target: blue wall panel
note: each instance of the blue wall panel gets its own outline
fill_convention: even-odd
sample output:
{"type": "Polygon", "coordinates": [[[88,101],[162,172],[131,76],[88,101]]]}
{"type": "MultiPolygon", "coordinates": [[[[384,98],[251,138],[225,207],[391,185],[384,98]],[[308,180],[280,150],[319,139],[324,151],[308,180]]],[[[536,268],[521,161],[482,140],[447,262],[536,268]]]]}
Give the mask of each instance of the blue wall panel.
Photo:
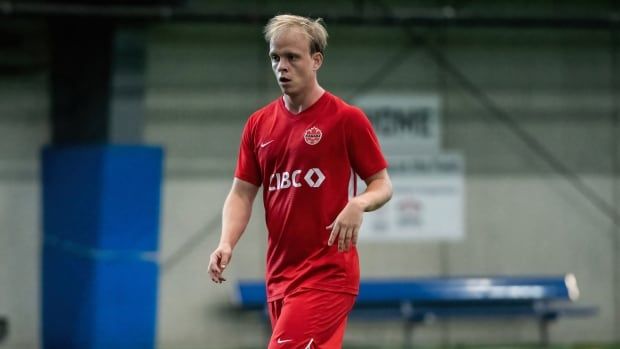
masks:
{"type": "Polygon", "coordinates": [[[163,153],[158,147],[104,145],[100,146],[49,147],[43,151],[43,225],[42,284],[42,331],[44,348],[122,348],[154,348],[157,310],[159,217],[163,153]]]}

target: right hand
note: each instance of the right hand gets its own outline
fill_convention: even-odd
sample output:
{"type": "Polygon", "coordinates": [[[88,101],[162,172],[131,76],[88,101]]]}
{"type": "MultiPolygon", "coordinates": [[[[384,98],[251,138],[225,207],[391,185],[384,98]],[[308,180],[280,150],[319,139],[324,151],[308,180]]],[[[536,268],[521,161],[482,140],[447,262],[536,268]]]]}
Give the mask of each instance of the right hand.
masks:
{"type": "Polygon", "coordinates": [[[221,283],[227,280],[221,276],[228,265],[232,256],[232,249],[230,245],[224,244],[220,244],[214,251],[210,256],[208,271],[212,281],[216,283],[221,283]]]}

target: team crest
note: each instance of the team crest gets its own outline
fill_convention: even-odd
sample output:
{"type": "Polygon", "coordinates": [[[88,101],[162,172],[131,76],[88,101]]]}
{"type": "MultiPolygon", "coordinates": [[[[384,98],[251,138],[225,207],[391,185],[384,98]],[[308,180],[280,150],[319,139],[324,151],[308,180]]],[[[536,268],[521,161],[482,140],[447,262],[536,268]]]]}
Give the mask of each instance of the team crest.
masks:
{"type": "Polygon", "coordinates": [[[304,134],[304,139],[307,144],[311,145],[315,145],[320,142],[320,141],[322,137],[322,132],[319,128],[315,127],[306,130],[304,134]]]}

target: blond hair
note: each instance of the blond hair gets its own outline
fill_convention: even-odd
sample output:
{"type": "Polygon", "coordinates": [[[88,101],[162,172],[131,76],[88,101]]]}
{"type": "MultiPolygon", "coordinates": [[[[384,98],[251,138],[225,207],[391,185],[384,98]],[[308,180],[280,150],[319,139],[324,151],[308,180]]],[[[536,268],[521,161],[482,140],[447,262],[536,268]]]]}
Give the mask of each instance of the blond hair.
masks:
{"type": "Polygon", "coordinates": [[[292,28],[297,28],[301,29],[302,33],[308,37],[310,42],[310,53],[312,54],[316,52],[323,54],[327,45],[327,40],[328,34],[322,22],[324,21],[320,18],[314,20],[310,18],[287,14],[272,17],[264,28],[264,34],[265,40],[269,43],[271,39],[292,28]]]}

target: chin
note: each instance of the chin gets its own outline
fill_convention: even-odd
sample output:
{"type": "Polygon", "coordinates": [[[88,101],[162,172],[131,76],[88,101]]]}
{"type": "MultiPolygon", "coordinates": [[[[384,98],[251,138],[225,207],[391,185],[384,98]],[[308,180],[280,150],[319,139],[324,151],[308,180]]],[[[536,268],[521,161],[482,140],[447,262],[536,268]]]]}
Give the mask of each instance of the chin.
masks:
{"type": "Polygon", "coordinates": [[[281,86],[280,88],[283,93],[289,95],[295,95],[296,93],[295,89],[294,89],[290,87],[283,87],[281,86]]]}

